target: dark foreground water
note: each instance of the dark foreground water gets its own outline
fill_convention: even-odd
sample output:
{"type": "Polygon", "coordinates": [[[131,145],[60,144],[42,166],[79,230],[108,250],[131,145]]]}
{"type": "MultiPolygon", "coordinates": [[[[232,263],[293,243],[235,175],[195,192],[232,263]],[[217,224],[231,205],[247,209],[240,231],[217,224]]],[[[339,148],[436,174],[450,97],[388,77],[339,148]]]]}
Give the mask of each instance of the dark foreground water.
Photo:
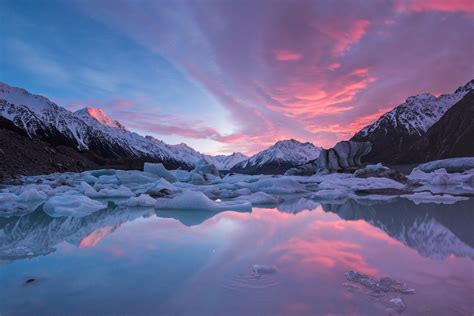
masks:
{"type": "Polygon", "coordinates": [[[275,209],[255,208],[251,213],[183,211],[155,211],[151,209],[118,209],[112,205],[106,210],[81,218],[51,218],[40,210],[23,217],[0,218],[0,315],[98,314],[249,315],[307,314],[312,315],[381,315],[388,314],[419,315],[474,315],[474,204],[472,200],[449,205],[426,204],[416,205],[406,200],[390,202],[358,203],[351,201],[344,204],[318,205],[304,199],[296,199],[275,209]],[[395,290],[386,292],[372,284],[382,277],[390,277],[393,282],[406,283],[406,289],[415,289],[411,294],[395,290]],[[349,270],[367,275],[366,281],[348,280],[346,274],[349,270]]]}

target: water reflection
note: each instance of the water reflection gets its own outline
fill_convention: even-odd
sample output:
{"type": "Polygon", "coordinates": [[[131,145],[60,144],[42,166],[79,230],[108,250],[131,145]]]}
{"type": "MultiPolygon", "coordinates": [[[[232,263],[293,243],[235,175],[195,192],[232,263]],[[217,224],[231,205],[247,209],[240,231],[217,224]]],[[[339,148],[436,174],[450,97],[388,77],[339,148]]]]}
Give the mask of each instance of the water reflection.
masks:
{"type": "Polygon", "coordinates": [[[416,289],[416,294],[405,297],[408,314],[471,314],[474,308],[472,301],[474,279],[473,235],[472,200],[449,205],[426,204],[416,205],[407,200],[393,200],[384,202],[348,201],[342,204],[318,205],[313,201],[296,196],[274,209],[254,209],[252,213],[225,212],[163,211],[136,208],[132,209],[119,208],[111,204],[106,210],[81,218],[51,218],[39,210],[24,217],[0,218],[0,254],[5,264],[0,267],[0,313],[27,313],[46,314],[56,313],[99,314],[147,314],[151,313],[182,314],[383,314],[387,312],[384,302],[395,296],[388,294],[383,298],[370,298],[362,292],[349,291],[344,286],[346,271],[353,270],[373,276],[390,276],[416,289]],[[275,267],[275,273],[255,274],[254,265],[275,267]],[[31,278],[37,280],[30,284],[24,283],[31,278]]]}

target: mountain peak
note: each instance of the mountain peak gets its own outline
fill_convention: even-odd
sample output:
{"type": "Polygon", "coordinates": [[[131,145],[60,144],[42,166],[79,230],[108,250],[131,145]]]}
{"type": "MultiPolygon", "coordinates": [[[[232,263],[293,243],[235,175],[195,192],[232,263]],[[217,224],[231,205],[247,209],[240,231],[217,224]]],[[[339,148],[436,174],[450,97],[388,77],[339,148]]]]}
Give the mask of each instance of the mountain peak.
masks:
{"type": "Polygon", "coordinates": [[[123,125],[119,122],[111,119],[102,109],[88,106],[75,112],[75,114],[84,117],[90,117],[92,118],[101,124],[107,126],[121,129],[126,130],[125,126],[123,125]]]}

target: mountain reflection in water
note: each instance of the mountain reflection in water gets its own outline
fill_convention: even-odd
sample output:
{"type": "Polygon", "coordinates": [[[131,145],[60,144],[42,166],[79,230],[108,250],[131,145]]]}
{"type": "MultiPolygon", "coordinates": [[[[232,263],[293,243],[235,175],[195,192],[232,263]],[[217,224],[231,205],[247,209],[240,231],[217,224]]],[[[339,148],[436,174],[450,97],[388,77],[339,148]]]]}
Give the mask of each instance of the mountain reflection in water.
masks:
{"type": "Polygon", "coordinates": [[[33,213],[19,217],[0,218],[0,298],[0,313],[62,313],[75,308],[78,314],[97,313],[113,314],[117,313],[252,314],[328,314],[384,314],[386,310],[380,299],[367,298],[365,294],[346,290],[345,272],[352,270],[376,277],[390,276],[416,289],[416,294],[403,297],[409,314],[472,314],[474,254],[473,217],[474,199],[453,204],[415,204],[405,199],[395,199],[383,202],[349,200],[341,204],[318,204],[302,197],[295,196],[276,208],[255,208],[251,213],[191,211],[157,211],[151,208],[122,208],[110,203],[108,208],[81,218],[65,217],[50,217],[39,209],[33,213]],[[253,271],[254,266],[275,268],[275,273],[259,275],[253,271]],[[53,297],[59,301],[57,305],[47,303],[53,297]],[[37,280],[26,287],[26,280],[37,280]],[[141,305],[133,304],[140,299],[141,305]]]}

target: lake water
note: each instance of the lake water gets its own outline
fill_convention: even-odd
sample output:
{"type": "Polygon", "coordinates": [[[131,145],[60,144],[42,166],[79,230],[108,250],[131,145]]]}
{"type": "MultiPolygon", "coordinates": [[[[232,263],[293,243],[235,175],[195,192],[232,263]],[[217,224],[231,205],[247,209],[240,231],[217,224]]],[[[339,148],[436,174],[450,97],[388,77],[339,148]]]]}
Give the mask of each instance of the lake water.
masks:
{"type": "Polygon", "coordinates": [[[107,209],[82,218],[50,217],[40,210],[22,217],[0,218],[0,315],[98,314],[249,315],[292,315],[296,314],[319,315],[380,315],[401,313],[405,315],[474,315],[474,200],[464,201],[450,205],[436,204],[414,204],[406,199],[387,202],[348,202],[344,204],[322,205],[296,197],[277,208],[254,208],[252,212],[156,211],[152,209],[120,209],[111,204],[107,209]],[[374,291],[360,283],[349,281],[345,274],[350,271],[355,271],[373,278],[389,277],[416,291],[412,294],[374,291]],[[396,303],[400,297],[405,307],[396,307],[396,303]]]}

